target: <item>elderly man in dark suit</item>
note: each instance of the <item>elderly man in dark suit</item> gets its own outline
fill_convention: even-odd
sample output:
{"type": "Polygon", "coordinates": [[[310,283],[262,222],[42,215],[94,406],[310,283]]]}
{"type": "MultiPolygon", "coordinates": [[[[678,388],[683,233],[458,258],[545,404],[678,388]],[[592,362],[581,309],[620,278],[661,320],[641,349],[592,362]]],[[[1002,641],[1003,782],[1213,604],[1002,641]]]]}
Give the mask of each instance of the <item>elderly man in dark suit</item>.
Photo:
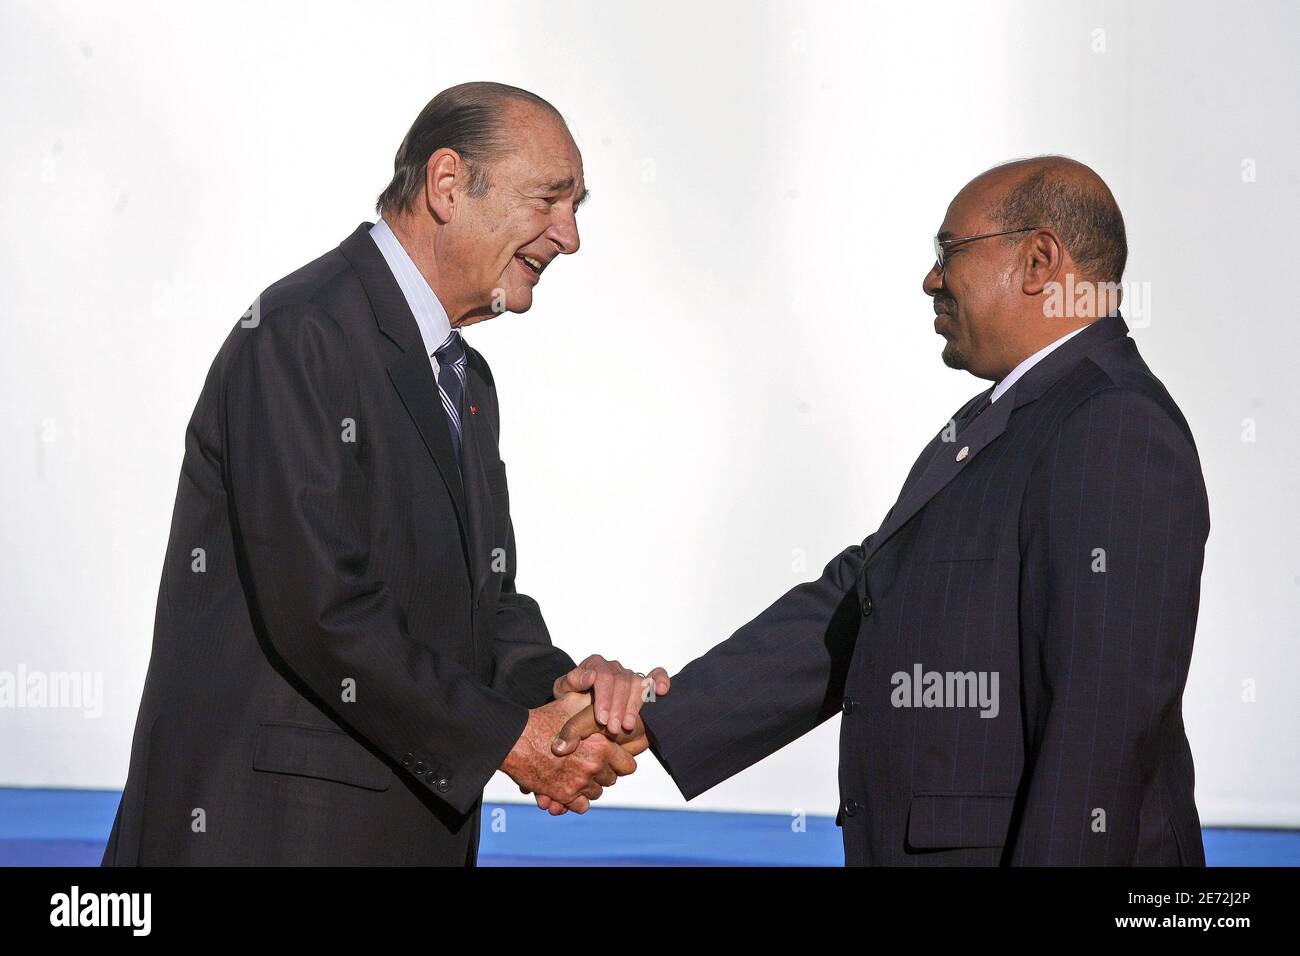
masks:
{"type": "MultiPolygon", "coordinates": [[[[557,257],[578,251],[577,211],[586,194],[581,156],[559,112],[535,94],[498,84],[472,82],[440,93],[423,109],[397,153],[393,180],[379,199],[380,222],[363,224],[339,246],[268,288],[232,331],[212,367],[191,420],[159,596],[151,662],[135,731],[128,779],[104,857],[105,864],[473,864],[483,786],[501,768],[525,791],[546,796],[552,812],[582,811],[621,775],[631,772],[645,739],[622,733],[641,705],[646,677],[595,655],[579,666],[552,645],[537,603],[515,589],[515,551],[494,378],[484,358],[461,340],[462,326],[531,307],[534,287],[557,257]],[[566,718],[592,699],[604,728],[624,746],[599,735],[563,759],[551,753],[551,740],[566,718]]],[[[654,671],[659,694],[668,690],[666,673],[654,671]]]]}
{"type": "MultiPolygon", "coordinates": [[[[1051,864],[1204,865],[1192,759],[1180,712],[1196,621],[1209,511],[1192,432],[1172,398],[1142,359],[1116,307],[1127,251],[1123,220],[1111,192],[1092,169],[1059,156],[999,166],[976,178],[953,199],[936,240],[936,262],[925,278],[946,363],[995,384],[963,405],[922,452],[880,528],[833,559],[817,581],[797,587],[674,678],[673,694],[642,711],[654,751],[688,799],[744,769],[840,712],[839,816],[848,864],[947,865],[1051,864]]],[[[568,745],[596,728],[585,712],[572,718],[562,735],[568,745]]]]}

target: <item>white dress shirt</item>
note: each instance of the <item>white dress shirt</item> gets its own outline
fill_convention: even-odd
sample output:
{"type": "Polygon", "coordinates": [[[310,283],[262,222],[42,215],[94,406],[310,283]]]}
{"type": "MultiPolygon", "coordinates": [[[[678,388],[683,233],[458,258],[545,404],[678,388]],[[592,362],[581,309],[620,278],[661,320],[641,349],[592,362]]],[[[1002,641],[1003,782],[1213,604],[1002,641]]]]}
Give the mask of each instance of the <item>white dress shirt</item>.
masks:
{"type": "Polygon", "coordinates": [[[439,368],[434,353],[450,335],[451,327],[447,313],[429,284],[386,222],[381,217],[368,232],[386,261],[411,310],[419,328],[426,352],[429,356],[436,378],[439,368]]]}
{"type": "Polygon", "coordinates": [[[990,398],[990,403],[995,402],[1013,386],[1016,381],[1052,352],[1087,327],[1086,325],[1063,336],[1027,358],[1018,365],[1003,379],[995,387],[990,398]]]}

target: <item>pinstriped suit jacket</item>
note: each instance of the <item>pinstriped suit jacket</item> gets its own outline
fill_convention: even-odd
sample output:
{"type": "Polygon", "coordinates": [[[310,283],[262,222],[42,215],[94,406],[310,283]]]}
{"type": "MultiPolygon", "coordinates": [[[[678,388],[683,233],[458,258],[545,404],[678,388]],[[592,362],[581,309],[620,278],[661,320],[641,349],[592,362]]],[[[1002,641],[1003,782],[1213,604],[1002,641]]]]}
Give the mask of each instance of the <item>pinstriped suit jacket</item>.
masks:
{"type": "MultiPolygon", "coordinates": [[[[846,863],[905,865],[1204,865],[1191,756],[1180,705],[1191,656],[1208,519],[1206,492],[1192,435],[1176,404],[1143,362],[1121,316],[1098,320],[1032,368],[1009,393],[956,433],[942,430],[923,451],[880,529],[831,560],[819,580],[794,588],[742,629],[674,676],[673,691],[643,711],[655,751],[688,800],[842,712],[839,782],[846,863]]],[[[961,424],[988,392],[971,399],[954,418],[961,424]]]]}

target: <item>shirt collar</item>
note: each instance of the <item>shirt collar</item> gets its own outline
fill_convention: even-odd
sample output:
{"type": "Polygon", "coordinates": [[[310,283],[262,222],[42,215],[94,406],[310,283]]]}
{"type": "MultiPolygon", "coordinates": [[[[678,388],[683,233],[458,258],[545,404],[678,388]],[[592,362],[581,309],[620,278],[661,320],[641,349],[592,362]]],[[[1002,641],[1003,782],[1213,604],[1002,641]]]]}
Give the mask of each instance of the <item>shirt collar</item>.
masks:
{"type": "Polygon", "coordinates": [[[1018,365],[1003,379],[995,386],[990,398],[990,403],[995,402],[1012,387],[1012,385],[1035,365],[1063,344],[1089,326],[1085,325],[1068,333],[1027,358],[1018,365]]]}
{"type": "Polygon", "coordinates": [[[434,292],[387,223],[381,217],[368,232],[383,256],[406,300],[419,328],[426,352],[431,357],[449,336],[451,327],[447,313],[434,292]]]}

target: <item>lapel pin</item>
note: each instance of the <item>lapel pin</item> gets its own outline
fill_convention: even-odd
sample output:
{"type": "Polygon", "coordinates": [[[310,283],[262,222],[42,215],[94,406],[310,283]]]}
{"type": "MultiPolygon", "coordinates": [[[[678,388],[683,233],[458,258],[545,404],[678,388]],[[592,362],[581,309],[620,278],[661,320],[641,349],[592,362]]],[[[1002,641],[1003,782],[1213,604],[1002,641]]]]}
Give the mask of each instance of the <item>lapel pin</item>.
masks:
{"type": "Polygon", "coordinates": [[[471,414],[476,414],[477,410],[476,406],[474,405],[470,405],[470,408],[471,414]]]}
{"type": "Polygon", "coordinates": [[[956,455],[956,461],[960,462],[966,459],[969,453],[969,446],[963,446],[956,455]]]}

